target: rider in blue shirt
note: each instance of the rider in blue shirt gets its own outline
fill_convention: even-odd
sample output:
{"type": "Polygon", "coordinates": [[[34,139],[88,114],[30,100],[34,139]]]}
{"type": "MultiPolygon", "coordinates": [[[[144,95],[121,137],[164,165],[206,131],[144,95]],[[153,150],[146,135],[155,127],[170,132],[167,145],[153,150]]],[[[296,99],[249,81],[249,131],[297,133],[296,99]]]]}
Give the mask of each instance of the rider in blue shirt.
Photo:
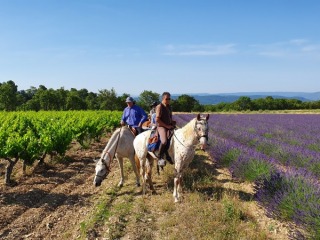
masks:
{"type": "Polygon", "coordinates": [[[136,135],[142,132],[142,125],[148,118],[148,117],[144,110],[140,107],[136,105],[135,104],[134,99],[131,97],[127,97],[126,101],[127,105],[128,106],[124,109],[123,114],[121,120],[121,125],[123,126],[127,124],[128,125],[136,131],[136,135]]]}

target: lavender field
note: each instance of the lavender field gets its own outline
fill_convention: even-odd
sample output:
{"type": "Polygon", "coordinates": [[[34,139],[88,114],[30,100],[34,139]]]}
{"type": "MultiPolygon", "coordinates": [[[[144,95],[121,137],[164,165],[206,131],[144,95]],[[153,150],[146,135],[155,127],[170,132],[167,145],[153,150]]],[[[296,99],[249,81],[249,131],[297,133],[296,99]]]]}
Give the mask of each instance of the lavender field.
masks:
{"type": "MultiPolygon", "coordinates": [[[[257,191],[255,195],[257,201],[266,208],[270,216],[294,223],[305,230],[303,238],[320,239],[320,115],[314,114],[211,114],[209,122],[209,141],[210,147],[208,151],[211,156],[218,164],[229,168],[234,178],[241,180],[253,182],[257,191]]],[[[195,114],[177,114],[173,117],[177,122],[178,126],[182,126],[193,118],[195,114]]]]}

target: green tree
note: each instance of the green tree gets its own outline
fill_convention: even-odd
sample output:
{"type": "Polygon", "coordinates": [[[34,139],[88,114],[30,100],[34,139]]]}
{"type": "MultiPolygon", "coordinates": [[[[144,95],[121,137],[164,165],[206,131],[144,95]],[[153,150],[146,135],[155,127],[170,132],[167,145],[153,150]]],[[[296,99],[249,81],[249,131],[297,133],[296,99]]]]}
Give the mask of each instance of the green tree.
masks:
{"type": "Polygon", "coordinates": [[[59,110],[64,110],[68,109],[66,107],[68,92],[69,91],[65,90],[62,86],[61,88],[57,89],[55,94],[56,96],[56,100],[59,106],[59,110]]]}
{"type": "Polygon", "coordinates": [[[251,110],[252,109],[252,105],[251,98],[246,96],[240,96],[242,97],[238,97],[240,98],[234,102],[233,105],[234,110],[239,111],[251,110]]]}
{"type": "Polygon", "coordinates": [[[45,90],[38,90],[36,95],[40,96],[39,97],[41,109],[44,110],[48,111],[51,110],[59,110],[60,108],[60,106],[56,92],[54,89],[49,89],[45,90]]]}
{"type": "Polygon", "coordinates": [[[86,104],[85,99],[83,99],[80,95],[78,91],[75,91],[73,90],[69,92],[66,99],[66,109],[69,110],[86,110],[87,108],[86,104]]]}
{"type": "Polygon", "coordinates": [[[90,92],[85,99],[86,105],[87,105],[87,109],[92,110],[100,109],[99,108],[99,106],[97,98],[97,94],[92,92],[90,92]]]}
{"type": "Polygon", "coordinates": [[[180,112],[190,112],[194,111],[195,112],[199,112],[204,110],[204,107],[201,105],[200,104],[198,100],[197,100],[193,97],[186,94],[182,94],[184,95],[180,95],[176,100],[172,102],[172,105],[173,111],[180,112]]]}
{"type": "Polygon", "coordinates": [[[160,94],[150,91],[144,90],[139,96],[139,98],[138,105],[144,109],[147,110],[149,110],[153,102],[159,102],[159,100],[160,94]]]}
{"type": "Polygon", "coordinates": [[[123,93],[122,95],[117,98],[118,99],[117,104],[118,104],[117,106],[117,110],[118,110],[122,111],[126,106],[127,108],[127,105],[125,101],[127,97],[131,96],[130,95],[126,93],[123,93]]]}
{"type": "Polygon", "coordinates": [[[275,102],[273,97],[271,96],[267,96],[265,99],[266,105],[268,110],[275,110],[276,108],[275,102]]]}
{"type": "Polygon", "coordinates": [[[104,90],[99,90],[98,98],[99,108],[102,110],[118,110],[117,108],[119,105],[119,100],[117,96],[116,92],[113,87],[111,90],[103,89],[104,90]]]}
{"type": "Polygon", "coordinates": [[[12,80],[10,80],[1,84],[0,85],[0,109],[3,110],[8,111],[12,111],[16,110],[17,102],[17,88],[18,88],[12,80]]]}

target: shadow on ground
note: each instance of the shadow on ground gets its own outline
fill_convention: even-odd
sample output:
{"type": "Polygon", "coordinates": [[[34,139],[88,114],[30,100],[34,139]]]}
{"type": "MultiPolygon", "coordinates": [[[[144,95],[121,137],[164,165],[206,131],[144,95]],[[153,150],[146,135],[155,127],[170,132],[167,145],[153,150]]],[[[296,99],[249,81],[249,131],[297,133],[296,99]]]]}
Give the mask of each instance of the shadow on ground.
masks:
{"type": "MultiPolygon", "coordinates": [[[[208,160],[208,156],[196,154],[195,158],[191,163],[189,167],[185,172],[183,176],[183,191],[196,191],[201,193],[205,195],[209,199],[214,199],[218,200],[222,199],[225,194],[232,196],[236,196],[240,199],[244,201],[250,201],[254,198],[253,194],[245,192],[240,190],[236,190],[224,187],[223,185],[228,182],[233,183],[233,179],[222,178],[224,179],[219,179],[219,176],[223,173],[217,171],[217,167],[215,163],[208,160]]],[[[173,180],[174,176],[172,175],[168,181],[168,188],[173,190],[173,180]]]]}

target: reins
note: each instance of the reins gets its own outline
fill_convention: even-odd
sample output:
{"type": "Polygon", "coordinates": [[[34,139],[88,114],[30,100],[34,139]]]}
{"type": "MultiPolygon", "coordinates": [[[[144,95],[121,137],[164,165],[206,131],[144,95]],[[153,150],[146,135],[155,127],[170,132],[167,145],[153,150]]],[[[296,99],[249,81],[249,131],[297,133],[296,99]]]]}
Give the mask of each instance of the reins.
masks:
{"type": "Polygon", "coordinates": [[[113,159],[115,156],[117,148],[119,143],[122,127],[121,126],[117,140],[116,145],[113,156],[111,158],[111,155],[109,151],[107,150],[105,151],[104,149],[102,159],[104,160],[103,163],[105,164],[106,168],[109,171],[107,172],[111,172],[111,164],[113,160],[113,159]],[[105,160],[105,156],[107,153],[110,159],[109,167],[106,163],[105,160]]]}
{"type": "Polygon", "coordinates": [[[173,131],[173,135],[176,139],[183,147],[187,148],[178,138],[175,133],[175,131],[173,131]]]}

